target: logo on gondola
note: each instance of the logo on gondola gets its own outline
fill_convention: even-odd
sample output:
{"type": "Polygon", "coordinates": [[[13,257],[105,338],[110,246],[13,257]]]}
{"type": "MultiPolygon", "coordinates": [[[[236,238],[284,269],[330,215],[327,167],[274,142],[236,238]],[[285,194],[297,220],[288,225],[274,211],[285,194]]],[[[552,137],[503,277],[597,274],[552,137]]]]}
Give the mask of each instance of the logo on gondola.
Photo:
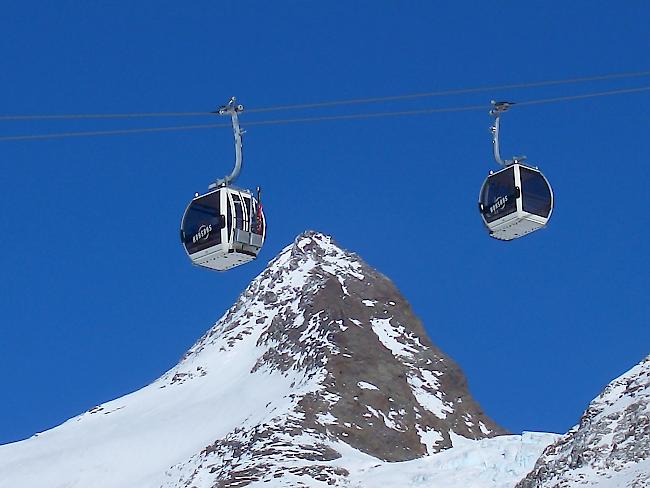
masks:
{"type": "Polygon", "coordinates": [[[490,206],[489,211],[491,214],[497,212],[503,208],[504,208],[508,200],[508,196],[503,196],[498,198],[492,206],[490,206]]]}
{"type": "Polygon", "coordinates": [[[192,241],[194,244],[201,240],[207,240],[211,231],[212,231],[212,226],[211,224],[205,225],[204,223],[199,229],[197,233],[192,237],[192,241]]]}

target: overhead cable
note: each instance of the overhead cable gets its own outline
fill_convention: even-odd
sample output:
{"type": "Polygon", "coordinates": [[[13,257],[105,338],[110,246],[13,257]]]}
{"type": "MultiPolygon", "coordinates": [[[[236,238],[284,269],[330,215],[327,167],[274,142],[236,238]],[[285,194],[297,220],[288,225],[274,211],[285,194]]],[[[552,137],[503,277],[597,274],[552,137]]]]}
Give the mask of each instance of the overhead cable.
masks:
{"type": "MultiPolygon", "coordinates": [[[[363,104],[378,103],[432,97],[437,97],[513,89],[535,88],[547,86],[553,86],[619,79],[628,79],[650,76],[650,71],[639,71],[635,72],[616,73],[586,77],[539,81],[456,89],[389,96],[366,98],[361,98],[288,105],[281,105],[247,109],[247,113],[256,113],[330,107],[363,104]]],[[[195,111],[191,112],[155,112],[133,113],[93,114],[70,114],[0,115],[0,120],[22,120],[26,121],[33,120],[99,119],[140,118],[161,118],[199,116],[209,116],[214,115],[209,111],[200,112],[195,111]]]]}
{"type": "MultiPolygon", "coordinates": [[[[440,113],[462,112],[482,110],[489,111],[491,106],[486,104],[462,106],[430,108],[405,111],[398,111],[378,112],[297,118],[276,119],[253,121],[247,121],[245,126],[263,126],[326,121],[354,120],[398,116],[407,116],[440,113]]],[[[9,136],[0,137],[0,141],[9,141],[32,140],[73,137],[80,137],[106,135],[118,135],[136,133],[177,131],[226,127],[230,127],[230,124],[204,124],[167,127],[126,129],[117,130],[74,132],[9,136]]],[[[525,100],[514,103],[514,107],[555,103],[608,96],[645,92],[650,91],[650,86],[605,91],[566,96],[525,100]]]]}
{"type": "Polygon", "coordinates": [[[595,81],[641,77],[645,77],[650,76],[650,71],[610,74],[597,76],[555,80],[487,86],[471,88],[456,89],[391,96],[351,99],[303,104],[274,106],[263,108],[251,109],[247,112],[262,112],[316,108],[357,104],[363,104],[433,97],[445,96],[511,89],[517,89],[541,87],[555,85],[572,84],[595,81]]]}
{"type": "Polygon", "coordinates": [[[12,120],[10,121],[23,120],[27,121],[34,120],[55,120],[78,119],[112,119],[135,118],[160,118],[169,117],[192,116],[199,116],[214,115],[209,112],[152,112],[148,113],[124,113],[102,114],[56,114],[48,115],[44,114],[28,115],[0,115],[0,120],[12,120]]]}
{"type": "Polygon", "coordinates": [[[516,102],[515,105],[523,106],[532,105],[553,103],[600,97],[623,94],[636,93],[650,91],[650,86],[643,86],[641,87],[613,90],[591,93],[574,95],[528,100],[529,101],[516,102]]]}
{"type": "Polygon", "coordinates": [[[76,137],[83,137],[109,135],[120,135],[140,133],[164,132],[190,130],[225,127],[230,127],[230,124],[202,124],[198,125],[193,125],[169,127],[143,128],[129,129],[107,130],[72,132],[28,135],[6,136],[0,137],[0,141],[16,141],[37,140],[61,138],[76,137]]]}

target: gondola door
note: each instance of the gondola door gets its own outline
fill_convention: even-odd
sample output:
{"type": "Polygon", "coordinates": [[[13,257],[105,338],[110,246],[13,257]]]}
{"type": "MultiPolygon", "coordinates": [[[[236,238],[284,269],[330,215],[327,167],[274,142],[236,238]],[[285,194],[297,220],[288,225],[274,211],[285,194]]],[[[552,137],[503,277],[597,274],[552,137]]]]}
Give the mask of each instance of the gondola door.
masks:
{"type": "Polygon", "coordinates": [[[241,192],[234,189],[229,189],[228,193],[228,204],[231,211],[229,226],[228,241],[232,247],[237,238],[238,230],[243,230],[246,224],[245,213],[245,209],[242,200],[241,192]]]}
{"type": "Polygon", "coordinates": [[[231,209],[231,215],[228,220],[231,228],[229,235],[229,242],[231,247],[235,252],[255,257],[259,252],[263,244],[264,238],[264,223],[257,220],[264,217],[258,214],[258,204],[249,192],[239,190],[230,188],[229,191],[229,209],[231,209]]]}
{"type": "Polygon", "coordinates": [[[515,167],[511,166],[498,172],[491,174],[486,180],[483,186],[480,197],[480,209],[485,221],[488,225],[507,216],[517,212],[519,209],[518,196],[519,198],[519,187],[517,183],[518,175],[515,171],[515,167]]]}

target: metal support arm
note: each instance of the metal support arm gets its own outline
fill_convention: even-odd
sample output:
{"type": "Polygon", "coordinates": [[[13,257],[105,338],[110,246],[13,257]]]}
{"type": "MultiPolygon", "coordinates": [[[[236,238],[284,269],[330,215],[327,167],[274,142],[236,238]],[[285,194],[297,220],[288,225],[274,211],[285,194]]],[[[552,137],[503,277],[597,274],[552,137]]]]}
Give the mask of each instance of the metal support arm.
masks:
{"type": "Polygon", "coordinates": [[[228,103],[220,108],[216,113],[220,115],[230,115],[231,117],[235,142],[235,152],[236,154],[235,165],[230,175],[218,180],[210,186],[210,188],[227,186],[233,182],[238,176],[241,170],[242,162],[243,158],[242,153],[242,136],[245,131],[240,128],[238,116],[244,109],[243,105],[239,104],[236,104],[236,98],[232,97],[228,103]]]}
{"type": "Polygon", "coordinates": [[[514,104],[511,102],[500,102],[492,101],[493,108],[489,112],[495,119],[494,125],[490,128],[493,136],[493,147],[494,157],[497,163],[502,166],[506,166],[526,159],[525,156],[514,157],[513,159],[507,160],[503,160],[500,155],[499,139],[500,119],[501,114],[509,109],[514,104]]]}

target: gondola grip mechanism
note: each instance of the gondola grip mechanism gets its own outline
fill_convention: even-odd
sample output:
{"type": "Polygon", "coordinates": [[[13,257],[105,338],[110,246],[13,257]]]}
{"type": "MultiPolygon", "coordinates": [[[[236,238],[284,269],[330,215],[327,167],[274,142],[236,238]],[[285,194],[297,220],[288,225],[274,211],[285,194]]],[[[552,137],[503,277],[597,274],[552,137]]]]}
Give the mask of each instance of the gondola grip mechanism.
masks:
{"type": "Polygon", "coordinates": [[[525,160],[527,156],[516,156],[509,160],[503,160],[500,155],[499,141],[500,119],[500,115],[511,107],[515,103],[503,101],[499,102],[493,100],[491,103],[493,107],[490,111],[490,115],[494,116],[495,120],[494,124],[491,128],[491,132],[493,136],[493,145],[494,157],[497,163],[502,166],[507,166],[511,164],[521,162],[525,160]]]}
{"type": "Polygon", "coordinates": [[[235,142],[235,150],[236,156],[235,161],[235,165],[232,172],[227,176],[209,185],[209,189],[227,186],[233,182],[238,176],[241,170],[242,162],[243,158],[242,153],[242,135],[246,132],[240,128],[238,114],[244,110],[244,106],[240,104],[236,104],[236,97],[231,97],[228,103],[214,112],[220,115],[230,115],[231,117],[235,142]]]}

